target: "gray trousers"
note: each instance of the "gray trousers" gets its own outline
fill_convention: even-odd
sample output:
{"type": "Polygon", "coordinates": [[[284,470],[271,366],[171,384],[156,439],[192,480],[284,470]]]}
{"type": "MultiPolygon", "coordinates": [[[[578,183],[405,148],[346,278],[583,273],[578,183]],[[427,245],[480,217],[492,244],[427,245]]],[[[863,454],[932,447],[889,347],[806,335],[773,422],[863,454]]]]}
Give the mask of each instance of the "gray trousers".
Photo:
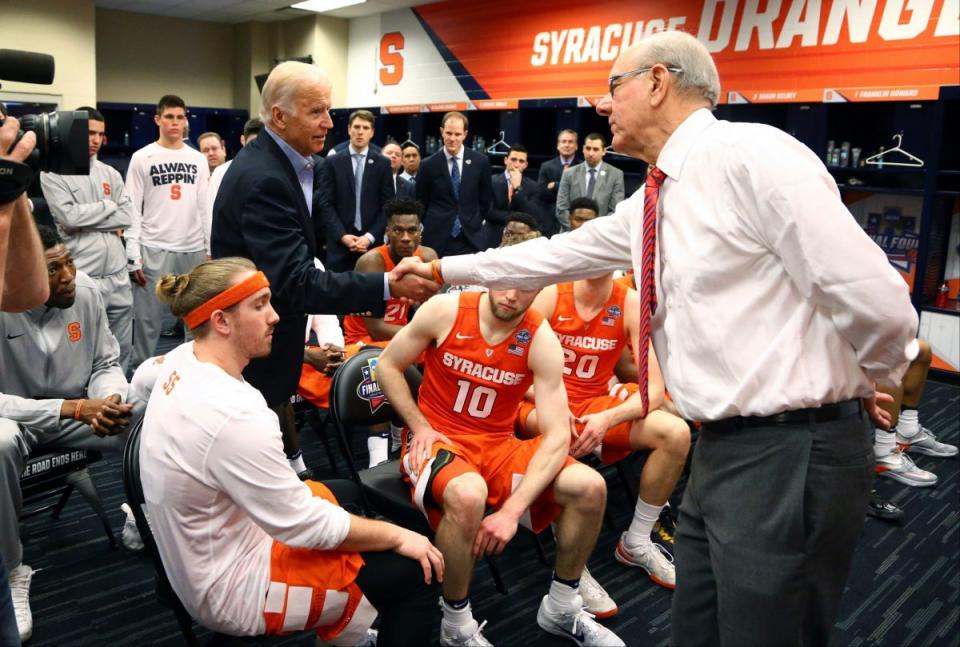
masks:
{"type": "Polygon", "coordinates": [[[829,422],[714,430],[705,424],[694,451],[690,477],[680,509],[675,548],[677,584],[672,603],[671,642],[674,646],[711,645],[737,646],[827,645],[855,549],[863,526],[873,478],[872,428],[865,413],[829,422]]]}
{"type": "Polygon", "coordinates": [[[134,369],[147,359],[154,355],[162,325],[165,306],[156,298],[155,289],[157,281],[165,275],[187,273],[207,259],[205,251],[189,252],[173,252],[141,245],[143,271],[147,281],[146,286],[133,285],[134,305],[134,318],[133,355],[130,367],[134,369]]]}
{"type": "Polygon", "coordinates": [[[117,340],[120,348],[120,367],[126,373],[130,362],[133,344],[133,319],[134,315],[132,286],[127,270],[124,269],[116,274],[99,277],[91,277],[97,284],[104,302],[108,318],[109,328],[117,340]]]}
{"type": "MultiPolygon", "coordinates": [[[[57,448],[88,449],[106,452],[122,452],[128,434],[101,438],[94,434],[90,426],[74,420],[62,420],[58,431],[45,432],[30,430],[9,419],[0,418],[0,553],[8,571],[19,565],[23,559],[19,533],[19,516],[22,509],[22,496],[19,481],[27,457],[36,451],[57,448]]],[[[145,407],[139,406],[134,411],[131,428],[138,417],[142,417],[145,407]]]]}

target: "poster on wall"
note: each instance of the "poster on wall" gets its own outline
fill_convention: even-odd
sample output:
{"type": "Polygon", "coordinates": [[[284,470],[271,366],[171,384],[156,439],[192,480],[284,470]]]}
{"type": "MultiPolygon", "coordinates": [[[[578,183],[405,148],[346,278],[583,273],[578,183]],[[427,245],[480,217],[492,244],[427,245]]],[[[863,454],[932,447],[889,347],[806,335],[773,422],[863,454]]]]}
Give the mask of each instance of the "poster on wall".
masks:
{"type": "Polygon", "coordinates": [[[862,228],[878,245],[885,253],[891,265],[900,273],[912,293],[914,289],[917,257],[919,246],[919,230],[922,205],[922,197],[901,195],[853,192],[844,194],[843,199],[848,208],[862,228]]]}
{"type": "Polygon", "coordinates": [[[641,3],[618,0],[554,0],[548,4],[526,0],[495,4],[482,0],[451,0],[350,20],[348,104],[354,106],[424,105],[428,103],[566,97],[595,98],[606,93],[606,78],[619,53],[646,36],[666,30],[681,30],[696,36],[714,56],[722,82],[721,102],[829,102],[937,99],[941,85],[960,85],[960,0],[766,0],[651,0],[641,3]]]}

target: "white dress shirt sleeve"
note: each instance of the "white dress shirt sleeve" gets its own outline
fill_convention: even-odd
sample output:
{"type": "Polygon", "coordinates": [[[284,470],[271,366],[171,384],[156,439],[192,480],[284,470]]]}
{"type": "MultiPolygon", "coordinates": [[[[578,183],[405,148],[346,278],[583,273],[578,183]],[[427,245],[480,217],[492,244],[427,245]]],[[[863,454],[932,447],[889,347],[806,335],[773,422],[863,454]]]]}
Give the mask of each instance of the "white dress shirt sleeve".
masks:
{"type": "Polygon", "coordinates": [[[812,152],[794,139],[784,134],[777,149],[785,158],[770,166],[750,162],[764,157],[750,148],[760,145],[756,142],[745,142],[729,150],[730,164],[724,164],[734,199],[742,203],[734,207],[738,213],[753,216],[751,221],[741,223],[780,258],[786,271],[803,297],[827,310],[839,334],[854,348],[861,367],[869,378],[888,385],[898,384],[913,357],[918,319],[910,301],[907,285],[889,263],[884,253],[863,231],[842,202],[835,181],[812,152]]]}
{"type": "Polygon", "coordinates": [[[535,289],[556,283],[594,277],[616,270],[631,268],[629,201],[624,201],[612,216],[592,220],[575,231],[554,236],[550,239],[538,238],[511,247],[492,249],[472,255],[447,257],[441,260],[441,270],[445,282],[452,284],[477,284],[500,289],[512,288],[535,289]]]}

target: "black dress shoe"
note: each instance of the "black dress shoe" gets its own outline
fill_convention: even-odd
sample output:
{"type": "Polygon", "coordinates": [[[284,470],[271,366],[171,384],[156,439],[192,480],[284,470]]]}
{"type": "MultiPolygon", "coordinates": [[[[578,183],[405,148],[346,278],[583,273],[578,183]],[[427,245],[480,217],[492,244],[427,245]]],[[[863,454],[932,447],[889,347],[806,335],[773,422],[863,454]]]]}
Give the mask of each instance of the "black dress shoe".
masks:
{"type": "Polygon", "coordinates": [[[890,521],[899,521],[903,515],[903,510],[894,504],[884,499],[874,490],[872,490],[870,499],[867,510],[867,515],[880,519],[890,521]]]}

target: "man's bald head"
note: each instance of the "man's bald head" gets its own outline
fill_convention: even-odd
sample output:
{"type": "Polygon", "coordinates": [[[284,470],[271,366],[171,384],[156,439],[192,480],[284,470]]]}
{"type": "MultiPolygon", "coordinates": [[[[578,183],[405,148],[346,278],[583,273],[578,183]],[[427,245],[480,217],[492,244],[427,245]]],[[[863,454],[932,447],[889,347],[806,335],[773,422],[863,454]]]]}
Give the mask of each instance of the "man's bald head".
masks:
{"type": "Polygon", "coordinates": [[[716,108],[720,94],[720,85],[719,76],[713,59],[706,47],[692,35],[679,31],[667,31],[657,33],[643,39],[621,52],[616,66],[625,70],[649,67],[659,63],[669,68],[676,68],[683,71],[673,75],[673,85],[680,94],[705,100],[711,109],[716,108]]]}

